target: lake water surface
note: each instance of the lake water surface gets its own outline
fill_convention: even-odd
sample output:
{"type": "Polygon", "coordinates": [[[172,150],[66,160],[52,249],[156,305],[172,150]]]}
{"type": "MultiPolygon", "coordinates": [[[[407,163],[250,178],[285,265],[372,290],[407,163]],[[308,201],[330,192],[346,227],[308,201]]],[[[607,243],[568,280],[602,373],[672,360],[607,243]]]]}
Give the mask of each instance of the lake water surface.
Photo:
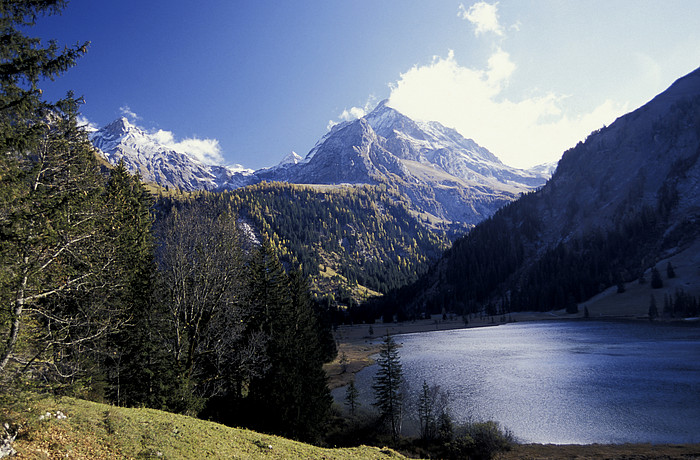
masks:
{"type": "MultiPolygon", "coordinates": [[[[451,398],[451,413],[457,421],[496,420],[523,442],[552,443],[624,443],[628,442],[681,443],[700,442],[700,327],[636,322],[575,321],[567,322],[552,321],[539,323],[517,323],[500,326],[402,335],[395,338],[402,346],[400,354],[405,376],[415,396],[424,380],[448,390],[451,398]]],[[[371,385],[377,366],[371,366],[358,373],[356,381],[363,405],[370,405],[373,400],[371,385]]],[[[336,399],[343,401],[344,389],[335,393],[336,399]]]]}

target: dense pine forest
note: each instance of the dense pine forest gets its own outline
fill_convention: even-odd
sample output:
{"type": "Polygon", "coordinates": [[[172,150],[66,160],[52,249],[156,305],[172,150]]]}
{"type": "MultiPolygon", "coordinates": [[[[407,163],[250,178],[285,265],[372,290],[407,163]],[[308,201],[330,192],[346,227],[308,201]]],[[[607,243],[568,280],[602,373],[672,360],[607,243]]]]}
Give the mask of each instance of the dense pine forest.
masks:
{"type": "Polygon", "coordinates": [[[158,216],[167,215],[172,209],[189,208],[200,208],[219,213],[226,212],[237,216],[238,225],[248,230],[247,237],[250,241],[267,240],[286,267],[301,267],[302,272],[311,279],[311,285],[313,296],[329,307],[353,308],[369,298],[382,294],[416,280],[448,246],[449,242],[443,231],[426,229],[409,211],[406,199],[386,185],[374,186],[307,186],[284,183],[262,183],[223,193],[197,192],[184,196],[166,196],[159,199],[155,206],[158,216]]]}

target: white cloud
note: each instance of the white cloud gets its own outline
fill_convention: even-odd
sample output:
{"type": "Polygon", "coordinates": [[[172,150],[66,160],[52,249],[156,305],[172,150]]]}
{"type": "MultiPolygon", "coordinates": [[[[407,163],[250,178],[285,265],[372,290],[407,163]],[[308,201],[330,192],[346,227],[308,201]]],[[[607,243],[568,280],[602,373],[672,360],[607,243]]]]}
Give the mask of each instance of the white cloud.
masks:
{"type": "Polygon", "coordinates": [[[120,113],[124,116],[133,120],[141,120],[142,118],[132,111],[128,105],[126,105],[119,108],[120,113]]]}
{"type": "Polygon", "coordinates": [[[377,105],[377,98],[372,94],[367,100],[363,107],[358,107],[354,106],[349,109],[345,108],[338,116],[338,120],[329,120],[327,125],[327,129],[330,130],[334,126],[341,122],[350,121],[364,117],[368,113],[377,105]]]}
{"type": "Polygon", "coordinates": [[[155,142],[178,152],[184,153],[201,163],[215,165],[221,165],[225,163],[218,140],[214,139],[209,139],[187,138],[178,142],[171,131],[159,130],[150,134],[151,139],[155,142]]]}
{"type": "Polygon", "coordinates": [[[527,167],[559,159],[564,151],[584,139],[592,131],[612,121],[625,111],[626,107],[608,100],[600,104],[589,113],[574,115],[567,114],[565,97],[551,93],[531,95],[515,101],[504,97],[503,89],[508,86],[516,70],[516,65],[505,51],[497,49],[489,59],[487,69],[473,69],[459,65],[451,51],[446,58],[436,57],[430,65],[416,66],[401,75],[399,80],[391,86],[389,105],[410,117],[417,119],[438,121],[459,131],[490,150],[505,163],[517,167],[527,167]]]}
{"type": "Polygon", "coordinates": [[[83,128],[89,133],[93,132],[98,130],[99,128],[96,124],[89,121],[85,116],[81,115],[80,114],[77,118],[77,125],[83,128]]]}
{"type": "Polygon", "coordinates": [[[486,2],[479,2],[474,4],[468,9],[461,3],[459,7],[459,16],[469,21],[476,26],[475,31],[475,35],[480,35],[488,32],[492,32],[501,37],[504,33],[503,28],[499,23],[497,7],[498,3],[490,4],[486,2]]]}
{"type": "Polygon", "coordinates": [[[367,111],[363,108],[357,107],[351,107],[349,110],[345,109],[339,116],[340,120],[345,121],[349,121],[361,118],[366,115],[367,111]]]}

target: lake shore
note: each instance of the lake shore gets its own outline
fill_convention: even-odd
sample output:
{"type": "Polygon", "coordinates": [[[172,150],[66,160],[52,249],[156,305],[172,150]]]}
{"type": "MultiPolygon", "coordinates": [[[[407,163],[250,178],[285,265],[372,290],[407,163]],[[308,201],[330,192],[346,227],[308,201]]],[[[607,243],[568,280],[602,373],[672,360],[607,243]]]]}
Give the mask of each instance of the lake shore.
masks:
{"type": "MultiPolygon", "coordinates": [[[[394,335],[421,333],[436,331],[495,326],[511,323],[528,322],[583,320],[583,312],[571,315],[561,310],[552,312],[529,312],[515,313],[502,317],[486,318],[472,317],[466,325],[461,317],[449,317],[443,321],[442,316],[434,316],[430,319],[419,320],[401,323],[383,323],[340,326],[334,334],[338,345],[339,357],[332,363],[325,366],[329,377],[329,386],[333,389],[347,385],[360,370],[374,363],[372,356],[377,354],[383,337],[388,333],[394,335]],[[341,367],[340,358],[345,352],[346,362],[341,367]]],[[[505,460],[526,458],[532,460],[575,459],[579,460],[604,458],[611,459],[638,459],[642,460],[661,459],[681,459],[700,458],[700,444],[591,444],[587,445],[569,444],[515,444],[510,451],[499,453],[496,458],[505,460]]],[[[649,321],[641,313],[639,308],[623,311],[617,311],[611,315],[596,315],[590,321],[649,321]]],[[[660,319],[659,322],[676,322],[680,324],[685,322],[671,319],[660,319]]],[[[396,341],[402,343],[400,337],[396,341]]]]}
{"type": "Polygon", "coordinates": [[[684,460],[700,458],[700,444],[630,444],[608,445],[599,444],[579,445],[525,444],[516,444],[511,451],[498,453],[495,458],[502,460],[526,459],[531,460],[558,460],[567,459],[586,460],[590,459],[651,460],[657,459],[672,460],[684,460]]]}
{"type": "MultiPolygon", "coordinates": [[[[334,333],[338,352],[337,358],[324,366],[329,379],[329,386],[331,390],[347,385],[353,380],[356,373],[375,363],[371,356],[378,354],[382,338],[388,334],[393,336],[397,335],[494,326],[520,322],[535,322],[559,320],[584,320],[583,307],[577,314],[569,314],[564,310],[545,312],[517,312],[506,315],[492,317],[475,315],[469,318],[466,324],[461,317],[449,316],[445,319],[440,315],[434,315],[429,319],[424,319],[404,322],[346,325],[340,325],[334,333]]],[[[648,316],[635,304],[633,308],[619,309],[612,314],[597,313],[590,317],[590,321],[648,321],[648,316]]],[[[667,318],[658,318],[654,321],[670,323],[689,324],[682,320],[667,318]]]]}
{"type": "Polygon", "coordinates": [[[440,315],[434,315],[429,319],[425,319],[403,322],[348,325],[340,325],[334,333],[338,351],[338,358],[324,366],[329,379],[329,386],[331,390],[347,385],[354,379],[354,375],[364,368],[374,364],[373,356],[379,352],[379,346],[383,337],[389,334],[393,336],[405,334],[494,326],[515,322],[576,319],[584,317],[581,313],[577,314],[567,314],[564,310],[549,312],[518,312],[503,316],[492,317],[483,317],[476,315],[469,318],[467,324],[461,317],[449,316],[445,319],[440,315]]]}

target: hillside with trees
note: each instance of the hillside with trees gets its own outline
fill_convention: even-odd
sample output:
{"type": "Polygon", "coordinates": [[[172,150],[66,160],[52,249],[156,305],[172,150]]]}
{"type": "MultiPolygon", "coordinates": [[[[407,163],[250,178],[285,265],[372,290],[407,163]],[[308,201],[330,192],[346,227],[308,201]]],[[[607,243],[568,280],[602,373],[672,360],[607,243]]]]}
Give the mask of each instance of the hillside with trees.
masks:
{"type": "Polygon", "coordinates": [[[408,202],[395,190],[385,185],[375,186],[307,186],[276,182],[259,184],[221,193],[195,192],[185,196],[162,197],[156,205],[160,215],[183,207],[230,213],[236,216],[240,224],[249,230],[248,237],[251,241],[262,239],[268,240],[281,261],[288,267],[300,267],[304,275],[310,277],[312,294],[328,307],[353,307],[368,299],[416,280],[440,255],[448,246],[449,242],[443,230],[430,229],[414,217],[408,208],[408,202]]]}
{"type": "Polygon", "coordinates": [[[637,280],[644,281],[644,273],[654,268],[659,261],[688,249],[700,234],[697,183],[700,171],[700,69],[676,81],[669,89],[641,108],[620,118],[610,126],[592,133],[586,140],[565,153],[554,175],[543,188],[505,206],[454,243],[437,264],[417,283],[393,292],[380,302],[368,305],[369,315],[413,317],[426,311],[437,312],[446,309],[465,315],[477,313],[500,315],[513,311],[545,311],[565,308],[571,312],[577,311],[577,304],[610,287],[637,280]]]}

